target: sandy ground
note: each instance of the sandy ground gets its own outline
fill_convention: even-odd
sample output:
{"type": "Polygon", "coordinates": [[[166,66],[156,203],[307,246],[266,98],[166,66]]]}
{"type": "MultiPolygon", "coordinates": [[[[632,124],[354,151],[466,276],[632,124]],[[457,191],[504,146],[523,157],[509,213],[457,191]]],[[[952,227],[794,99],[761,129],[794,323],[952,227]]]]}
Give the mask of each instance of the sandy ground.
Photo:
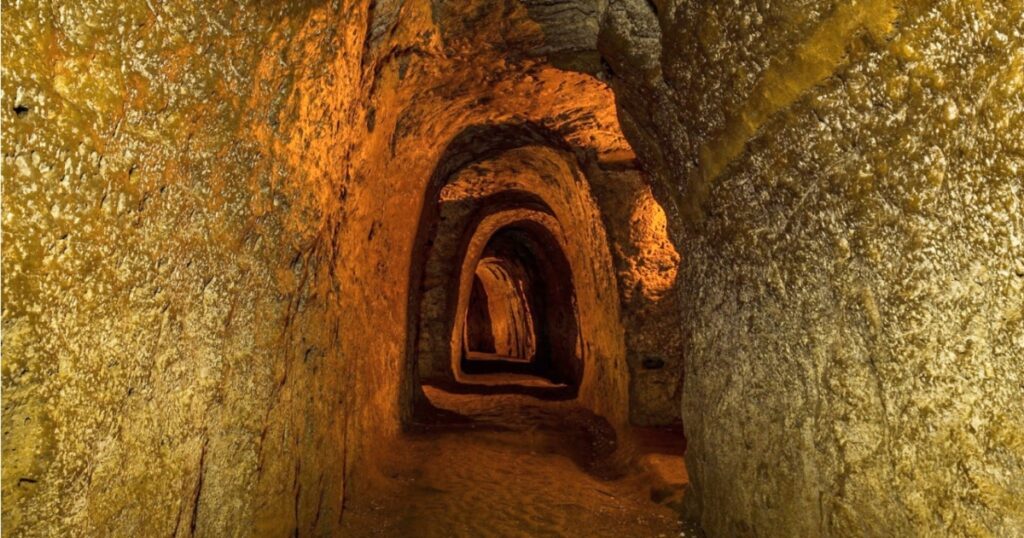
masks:
{"type": "Polygon", "coordinates": [[[438,538],[531,537],[674,537],[683,535],[677,511],[686,479],[681,432],[645,429],[618,436],[604,420],[577,406],[572,400],[558,399],[556,388],[550,400],[539,383],[518,382],[529,389],[510,394],[484,379],[486,394],[481,395],[463,386],[459,392],[428,386],[424,389],[435,409],[423,416],[420,426],[405,436],[399,446],[379,455],[379,471],[345,507],[345,536],[438,538]]]}

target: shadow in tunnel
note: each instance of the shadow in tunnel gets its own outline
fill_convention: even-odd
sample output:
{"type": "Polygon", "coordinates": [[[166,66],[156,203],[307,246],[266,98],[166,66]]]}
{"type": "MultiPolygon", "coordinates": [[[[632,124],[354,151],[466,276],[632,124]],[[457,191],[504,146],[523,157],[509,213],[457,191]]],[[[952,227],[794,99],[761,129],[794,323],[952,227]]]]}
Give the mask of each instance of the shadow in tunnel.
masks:
{"type": "Polygon", "coordinates": [[[465,309],[463,344],[457,377],[485,374],[512,374],[536,376],[571,388],[574,393],[578,390],[583,368],[578,345],[580,333],[572,271],[561,246],[548,229],[528,221],[512,223],[498,230],[490,237],[474,271],[473,286],[468,290],[470,297],[465,309]],[[484,347],[482,343],[493,343],[493,347],[484,347]],[[479,334],[485,330],[491,331],[485,336],[479,334]]]}
{"type": "Polygon", "coordinates": [[[430,386],[454,394],[469,394],[482,396],[495,395],[523,395],[547,401],[562,401],[573,400],[577,394],[575,388],[567,385],[546,383],[538,383],[539,378],[528,374],[524,375],[508,374],[506,370],[505,373],[494,375],[487,374],[462,376],[461,380],[446,380],[440,379],[431,382],[430,386]]]}
{"type": "Polygon", "coordinates": [[[570,460],[581,470],[601,480],[616,480],[628,472],[629,463],[626,453],[620,450],[619,434],[606,419],[570,401],[572,397],[565,387],[533,387],[513,384],[479,385],[460,383],[450,383],[441,385],[423,385],[426,401],[419,405],[415,420],[408,431],[411,435],[428,437],[462,433],[519,433],[518,437],[508,438],[505,442],[520,443],[531,450],[564,456],[570,460]]]}

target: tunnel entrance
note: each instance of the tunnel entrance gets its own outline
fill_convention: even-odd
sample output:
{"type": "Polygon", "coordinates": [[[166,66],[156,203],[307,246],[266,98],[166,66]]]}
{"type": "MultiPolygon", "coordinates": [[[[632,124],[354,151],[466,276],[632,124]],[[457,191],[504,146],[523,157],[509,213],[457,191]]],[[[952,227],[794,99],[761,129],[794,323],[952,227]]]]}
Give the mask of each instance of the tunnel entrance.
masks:
{"type": "Polygon", "coordinates": [[[472,362],[493,359],[530,363],[536,355],[533,314],[530,309],[529,290],[530,284],[522,267],[513,261],[496,258],[488,258],[481,261],[476,269],[465,324],[466,329],[464,361],[472,362]]]}
{"type": "MultiPolygon", "coordinates": [[[[648,250],[665,250],[647,239],[648,212],[638,209],[650,196],[628,146],[619,136],[614,114],[588,119],[584,138],[543,118],[507,117],[462,128],[432,160],[436,165],[425,187],[409,263],[407,366],[399,401],[405,433],[386,465],[388,475],[409,484],[427,475],[424,484],[447,493],[422,495],[420,489],[400,488],[403,506],[455,505],[418,520],[436,523],[469,514],[468,525],[485,524],[474,535],[526,535],[528,527],[475,513],[467,496],[563,514],[554,499],[580,491],[579,485],[599,481],[604,492],[576,501],[579,506],[601,506],[606,496],[643,499],[642,513],[653,514],[678,501],[685,479],[663,472],[683,465],[679,431],[641,431],[629,422],[633,354],[627,346],[626,324],[646,316],[647,303],[634,299],[649,289],[641,267],[660,272],[676,262],[648,256],[648,250]],[[627,478],[640,470],[655,481],[633,491],[627,478]],[[595,151],[580,151],[580,142],[596,147],[595,151]],[[481,498],[478,494],[492,484],[498,487],[481,498]],[[610,128],[590,130],[608,119],[610,128]]],[[[556,535],[578,535],[577,522],[568,520],[556,535]]],[[[675,523],[670,519],[644,522],[641,527],[669,528],[675,523]]],[[[605,520],[587,531],[625,525],[622,521],[605,520]]],[[[644,345],[657,346],[660,341],[639,330],[644,345]]],[[[554,529],[546,523],[535,529],[539,535],[554,529]]],[[[611,106],[610,91],[600,101],[611,106]]],[[[648,532],[623,532],[627,535],[652,535],[648,532]]]]}
{"type": "Polygon", "coordinates": [[[464,341],[457,364],[456,379],[465,380],[475,374],[518,374],[540,377],[560,386],[577,387],[581,379],[583,367],[579,346],[579,331],[574,288],[569,263],[556,240],[546,228],[528,220],[501,228],[490,238],[476,267],[471,287],[459,291],[470,294],[468,300],[460,300],[459,304],[465,304],[464,341]],[[488,327],[491,334],[482,334],[488,327]]]}
{"type": "Polygon", "coordinates": [[[542,387],[556,392],[559,399],[579,399],[581,404],[616,424],[625,424],[628,412],[628,381],[625,342],[615,270],[597,204],[580,158],[560,135],[533,124],[473,126],[453,138],[440,160],[427,192],[413,260],[410,297],[410,349],[412,407],[428,401],[421,386],[453,386],[487,382],[489,392],[542,387]]]}

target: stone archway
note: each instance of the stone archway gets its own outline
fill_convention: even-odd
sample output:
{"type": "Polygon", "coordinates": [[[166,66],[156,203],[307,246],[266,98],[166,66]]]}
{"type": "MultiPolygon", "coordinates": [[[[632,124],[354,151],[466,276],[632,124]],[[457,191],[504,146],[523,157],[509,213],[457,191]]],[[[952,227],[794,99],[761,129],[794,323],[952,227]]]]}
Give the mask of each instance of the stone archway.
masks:
{"type": "MultiPolygon", "coordinates": [[[[576,366],[562,369],[561,376],[579,387],[581,402],[617,424],[626,424],[628,413],[628,370],[624,364],[626,356],[615,270],[604,230],[592,225],[601,215],[575,155],[564,150],[541,129],[514,129],[512,138],[525,144],[485,153],[483,157],[452,170],[437,190],[437,208],[424,210],[434,224],[424,241],[426,259],[417,312],[414,353],[422,379],[453,379],[463,351],[463,323],[471,282],[466,280],[476,265],[464,266],[473,248],[482,249],[490,235],[479,236],[481,229],[496,233],[494,215],[524,210],[548,229],[544,233],[558,237],[559,251],[574,262],[572,272],[586,284],[577,283],[577,289],[586,289],[585,295],[574,296],[580,325],[562,323],[571,343],[558,345],[554,354],[572,358],[576,366]],[[593,378],[581,374],[591,368],[583,356],[596,357],[593,378]],[[572,241],[565,241],[565,229],[574,230],[572,241]]],[[[455,153],[465,159],[465,151],[455,153]]]]}
{"type": "MultiPolygon", "coordinates": [[[[552,233],[553,219],[544,213],[510,210],[483,221],[469,244],[461,271],[474,272],[474,267],[500,262],[519,265],[529,286],[529,296],[524,298],[533,317],[536,337],[536,358],[517,369],[513,363],[505,370],[528,372],[576,387],[581,384],[587,358],[586,350],[593,337],[582,333],[582,318],[592,313],[578,311],[575,270],[565,253],[564,235],[552,233]]],[[[471,363],[457,344],[458,337],[469,309],[472,286],[470,275],[462,272],[459,281],[457,309],[452,330],[451,365],[456,375],[473,371],[499,371],[502,363],[492,364],[485,369],[471,363]]]]}

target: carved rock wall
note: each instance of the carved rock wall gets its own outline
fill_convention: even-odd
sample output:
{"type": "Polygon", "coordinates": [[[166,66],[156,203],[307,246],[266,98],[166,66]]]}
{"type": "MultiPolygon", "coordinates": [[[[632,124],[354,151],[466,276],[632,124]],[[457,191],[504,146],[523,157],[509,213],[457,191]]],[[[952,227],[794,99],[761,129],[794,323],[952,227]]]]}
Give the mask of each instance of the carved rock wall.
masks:
{"type": "Polygon", "coordinates": [[[1024,225],[1022,195],[1024,6],[1019,2],[893,1],[808,1],[790,2],[612,2],[606,12],[599,47],[611,70],[624,128],[640,157],[658,179],[658,198],[681,210],[673,225],[685,253],[680,273],[687,341],[682,413],[688,441],[687,468],[693,482],[692,513],[712,536],[1016,535],[1024,532],[1024,396],[1020,370],[1024,337],[1024,225]]]}

